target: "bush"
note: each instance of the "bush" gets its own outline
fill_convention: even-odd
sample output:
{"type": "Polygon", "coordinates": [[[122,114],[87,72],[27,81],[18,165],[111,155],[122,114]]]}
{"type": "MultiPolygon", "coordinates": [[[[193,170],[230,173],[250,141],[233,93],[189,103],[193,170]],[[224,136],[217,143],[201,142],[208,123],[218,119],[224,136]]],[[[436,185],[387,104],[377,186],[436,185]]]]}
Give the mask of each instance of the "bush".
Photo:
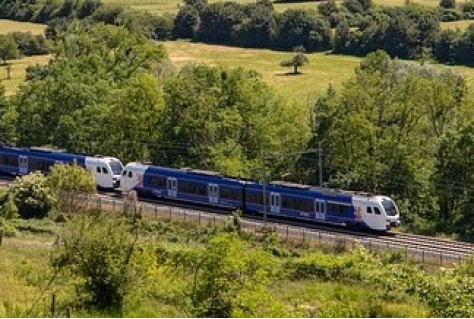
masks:
{"type": "Polygon", "coordinates": [[[137,294],[137,290],[147,282],[149,277],[156,267],[156,259],[153,252],[144,245],[137,242],[139,236],[131,233],[126,219],[115,219],[105,215],[89,216],[79,215],[68,221],[58,243],[57,253],[51,260],[52,266],[58,270],[66,270],[66,273],[82,280],[75,281],[79,299],[88,305],[99,310],[107,310],[122,313],[126,297],[132,293],[137,294]]]}
{"type": "Polygon", "coordinates": [[[14,32],[10,34],[16,43],[21,54],[26,56],[41,55],[49,53],[49,49],[47,46],[45,37],[42,35],[34,35],[30,32],[14,32]]]}
{"type": "Polygon", "coordinates": [[[17,178],[10,187],[10,192],[19,214],[21,218],[27,219],[32,218],[45,218],[54,205],[56,201],[49,186],[47,184],[47,180],[39,171],[25,176],[17,178]]]}
{"type": "Polygon", "coordinates": [[[352,259],[345,256],[339,257],[333,255],[315,254],[309,255],[311,256],[294,259],[286,263],[285,267],[289,274],[290,278],[298,280],[305,279],[318,279],[327,281],[344,282],[360,282],[362,278],[362,273],[356,269],[356,262],[352,259]]]}
{"type": "Polygon", "coordinates": [[[455,7],[455,0],[441,0],[439,4],[440,7],[446,9],[454,9],[455,7]]]}

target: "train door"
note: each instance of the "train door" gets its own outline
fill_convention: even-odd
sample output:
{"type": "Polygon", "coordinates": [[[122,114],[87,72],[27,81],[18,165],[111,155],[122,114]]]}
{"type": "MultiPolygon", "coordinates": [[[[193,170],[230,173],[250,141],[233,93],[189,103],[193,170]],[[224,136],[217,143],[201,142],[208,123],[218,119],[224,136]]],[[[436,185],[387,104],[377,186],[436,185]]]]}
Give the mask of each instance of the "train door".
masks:
{"type": "Polygon", "coordinates": [[[19,158],[19,173],[20,175],[24,175],[28,174],[28,157],[23,155],[20,155],[19,158]]]}
{"type": "Polygon", "coordinates": [[[169,197],[177,197],[177,180],[178,179],[169,177],[168,179],[167,177],[167,193],[169,197]]]}
{"type": "Polygon", "coordinates": [[[318,220],[325,220],[326,214],[326,206],[325,201],[319,199],[315,199],[315,203],[314,207],[315,213],[315,219],[318,220]]]}
{"type": "Polygon", "coordinates": [[[208,189],[209,203],[213,203],[215,204],[219,203],[219,186],[216,184],[211,184],[208,184],[208,189]]]}
{"type": "Polygon", "coordinates": [[[271,192],[270,195],[270,212],[273,213],[280,213],[281,203],[280,194],[271,192]]]}

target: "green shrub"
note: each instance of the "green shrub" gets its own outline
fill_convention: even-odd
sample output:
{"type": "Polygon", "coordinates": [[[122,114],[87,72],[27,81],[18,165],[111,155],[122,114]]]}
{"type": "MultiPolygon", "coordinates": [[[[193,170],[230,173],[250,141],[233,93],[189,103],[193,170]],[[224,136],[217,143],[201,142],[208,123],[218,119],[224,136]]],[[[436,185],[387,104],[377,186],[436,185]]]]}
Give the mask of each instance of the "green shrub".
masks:
{"type": "Polygon", "coordinates": [[[46,183],[47,179],[39,172],[35,172],[28,175],[17,178],[10,187],[10,193],[18,210],[20,217],[25,219],[36,218],[40,219],[45,217],[53,207],[56,201],[49,186],[46,183]]]}
{"type": "Polygon", "coordinates": [[[67,273],[82,279],[76,282],[78,297],[87,305],[99,310],[105,310],[114,312],[114,314],[121,315],[123,310],[125,299],[131,293],[136,294],[138,290],[148,279],[155,266],[156,260],[152,251],[142,244],[138,243],[137,233],[132,234],[126,219],[116,219],[106,215],[100,215],[93,217],[85,215],[78,215],[68,221],[58,243],[58,250],[51,260],[52,266],[59,270],[67,270],[67,273]]]}
{"type": "Polygon", "coordinates": [[[351,255],[347,256],[339,256],[327,254],[318,254],[314,253],[306,257],[292,259],[285,264],[285,268],[288,272],[290,278],[294,280],[311,279],[318,279],[327,281],[344,282],[360,282],[362,279],[362,274],[358,267],[354,258],[351,258],[351,255]]]}

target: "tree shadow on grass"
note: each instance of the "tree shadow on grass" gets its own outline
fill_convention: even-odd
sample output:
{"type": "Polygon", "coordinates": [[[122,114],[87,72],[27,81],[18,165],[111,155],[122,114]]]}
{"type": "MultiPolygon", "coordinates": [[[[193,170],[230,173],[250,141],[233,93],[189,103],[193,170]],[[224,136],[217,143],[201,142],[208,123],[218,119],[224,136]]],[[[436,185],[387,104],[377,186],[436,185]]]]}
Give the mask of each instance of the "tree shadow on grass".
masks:
{"type": "Polygon", "coordinates": [[[302,75],[305,73],[299,72],[296,73],[292,72],[287,72],[283,73],[277,73],[274,75],[279,76],[295,76],[302,75]]]}

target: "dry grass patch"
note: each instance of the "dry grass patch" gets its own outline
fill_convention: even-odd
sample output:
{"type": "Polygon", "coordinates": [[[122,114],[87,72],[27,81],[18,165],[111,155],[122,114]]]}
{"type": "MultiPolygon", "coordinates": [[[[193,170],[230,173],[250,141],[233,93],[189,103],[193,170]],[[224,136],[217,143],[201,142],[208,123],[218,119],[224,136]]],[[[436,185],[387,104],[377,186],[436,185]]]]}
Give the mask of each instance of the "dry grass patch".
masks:
{"type": "Polygon", "coordinates": [[[466,28],[473,23],[474,23],[474,21],[470,20],[462,20],[458,21],[446,22],[441,22],[440,24],[442,29],[451,29],[456,30],[454,29],[458,28],[462,30],[468,29],[466,28]]]}
{"type": "Polygon", "coordinates": [[[46,30],[46,25],[26,22],[20,22],[8,20],[0,19],[0,34],[6,34],[11,32],[15,32],[19,31],[24,32],[30,32],[35,35],[39,35],[44,34],[45,28],[46,30]]]}
{"type": "MultiPolygon", "coordinates": [[[[104,3],[118,4],[132,7],[132,8],[145,11],[156,14],[171,13],[176,13],[179,11],[179,7],[183,4],[183,0],[103,0],[104,3]]],[[[374,0],[375,5],[384,6],[404,6],[407,1],[411,3],[435,7],[439,6],[439,0],[374,0]]],[[[316,10],[319,3],[319,1],[306,1],[308,2],[284,3],[275,3],[274,5],[277,12],[282,12],[288,9],[312,9],[316,10]]],[[[256,1],[248,0],[234,0],[235,2],[242,3],[253,3],[256,1]]],[[[209,0],[209,3],[228,1],[226,0],[209,0]]],[[[457,0],[456,2],[458,6],[467,0],[457,0]]],[[[341,3],[343,0],[337,0],[336,3],[341,3]]]]}
{"type": "Polygon", "coordinates": [[[9,63],[11,67],[11,78],[7,80],[7,66],[0,66],[0,81],[5,87],[6,91],[6,95],[12,95],[16,93],[20,84],[24,82],[25,78],[25,73],[26,67],[30,65],[41,64],[46,64],[50,59],[52,55],[42,55],[40,56],[36,56],[26,57],[16,60],[10,60],[9,63]]]}

